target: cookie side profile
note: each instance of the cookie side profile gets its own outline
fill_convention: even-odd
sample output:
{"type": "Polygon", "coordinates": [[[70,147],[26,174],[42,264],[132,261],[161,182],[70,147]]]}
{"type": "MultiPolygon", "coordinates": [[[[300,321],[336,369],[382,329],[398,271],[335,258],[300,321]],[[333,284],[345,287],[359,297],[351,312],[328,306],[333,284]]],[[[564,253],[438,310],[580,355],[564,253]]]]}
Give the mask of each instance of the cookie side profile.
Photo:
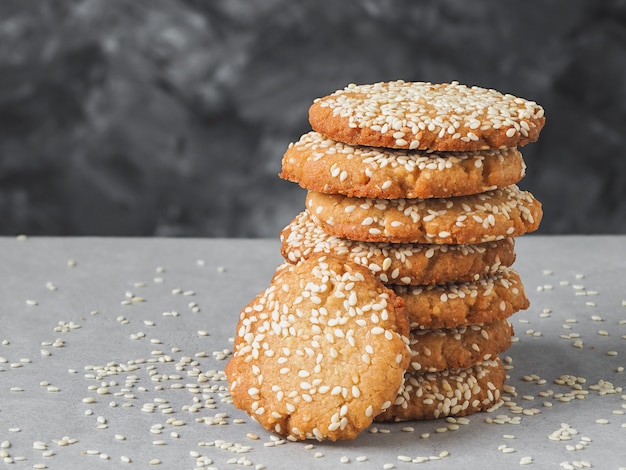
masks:
{"type": "Polygon", "coordinates": [[[344,260],[350,260],[368,268],[387,284],[421,285],[471,281],[496,271],[503,266],[511,266],[515,260],[514,238],[507,238],[497,241],[471,245],[421,244],[361,242],[329,235],[312,222],[308,213],[304,210],[294,218],[280,233],[282,255],[289,262],[296,263],[313,255],[325,253],[344,260]]]}
{"type": "Polygon", "coordinates": [[[408,371],[425,372],[436,372],[447,369],[468,368],[477,363],[496,358],[511,345],[511,338],[513,334],[513,328],[507,319],[503,319],[480,325],[475,324],[447,329],[412,330],[409,338],[411,351],[411,365],[408,371]]]}
{"type": "Polygon", "coordinates": [[[514,269],[503,267],[493,274],[488,275],[476,281],[443,285],[417,286],[391,286],[396,294],[403,299],[411,329],[453,328],[464,325],[487,323],[507,318],[517,311],[527,309],[530,304],[518,273],[514,269]]]}
{"type": "Polygon", "coordinates": [[[404,388],[392,406],[376,418],[376,422],[436,419],[451,416],[459,417],[494,408],[500,405],[503,386],[506,376],[503,364],[500,359],[496,359],[483,362],[466,369],[450,369],[439,372],[429,373],[407,373],[404,388]]]}
{"type": "Polygon", "coordinates": [[[543,215],[541,205],[529,192],[520,190],[515,184],[507,187],[474,195],[433,199],[379,199],[357,198],[309,191],[306,198],[306,209],[315,223],[329,234],[354,240],[374,242],[456,244],[474,244],[519,236],[537,229],[543,215]]]}
{"type": "Polygon", "coordinates": [[[281,178],[297,183],[303,188],[319,192],[359,197],[392,199],[403,198],[433,198],[475,194],[517,183],[525,176],[525,165],[520,150],[513,148],[460,152],[431,152],[387,149],[374,147],[354,146],[331,140],[316,132],[311,132],[302,136],[298,142],[290,144],[282,159],[281,178]]]}
{"type": "Polygon", "coordinates": [[[478,150],[520,147],[537,139],[545,121],[543,108],[534,102],[490,89],[473,86],[469,87],[456,82],[437,84],[426,82],[406,82],[396,81],[359,85],[352,84],[327,96],[315,99],[309,110],[309,122],[314,130],[334,140],[355,145],[410,149],[448,151],[478,150]]]}
{"type": "Polygon", "coordinates": [[[402,302],[367,269],[350,262],[341,262],[326,256],[318,256],[295,265],[285,263],[278,268],[268,288],[257,296],[241,313],[235,338],[233,354],[225,369],[233,402],[267,429],[294,439],[341,440],[354,438],[371,423],[375,416],[390,406],[402,384],[410,356],[408,345],[408,322],[402,308],[402,302]]]}

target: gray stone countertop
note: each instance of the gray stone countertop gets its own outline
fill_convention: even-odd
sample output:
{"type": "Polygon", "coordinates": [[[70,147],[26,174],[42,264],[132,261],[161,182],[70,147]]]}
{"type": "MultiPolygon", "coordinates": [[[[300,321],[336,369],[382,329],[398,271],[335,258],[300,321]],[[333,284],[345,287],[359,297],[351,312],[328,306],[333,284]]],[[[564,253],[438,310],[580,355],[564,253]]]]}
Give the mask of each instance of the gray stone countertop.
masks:
{"type": "Polygon", "coordinates": [[[516,392],[505,396],[525,411],[516,414],[510,406],[470,416],[466,424],[443,420],[375,425],[350,442],[288,442],[267,431],[227,402],[223,369],[228,359],[239,310],[267,285],[281,259],[277,240],[102,238],[0,238],[0,451],[7,468],[220,468],[347,468],[411,468],[405,460],[422,461],[433,468],[515,468],[529,461],[531,468],[576,468],[587,465],[604,469],[626,468],[626,408],[626,236],[541,236],[531,235],[517,239],[515,268],[519,270],[532,306],[512,316],[516,340],[505,354],[511,366],[507,382],[516,392]]]}

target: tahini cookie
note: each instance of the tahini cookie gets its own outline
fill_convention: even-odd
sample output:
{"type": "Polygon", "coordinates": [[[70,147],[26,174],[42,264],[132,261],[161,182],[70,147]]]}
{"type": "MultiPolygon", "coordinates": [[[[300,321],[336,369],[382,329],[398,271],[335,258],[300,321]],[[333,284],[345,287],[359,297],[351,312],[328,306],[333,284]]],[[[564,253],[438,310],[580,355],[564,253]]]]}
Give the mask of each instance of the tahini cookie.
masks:
{"type": "Polygon", "coordinates": [[[468,196],[432,199],[379,199],[359,198],[309,191],[306,198],[306,209],[315,223],[327,233],[354,240],[376,242],[458,244],[474,244],[519,236],[537,229],[542,217],[541,204],[529,192],[520,190],[515,184],[504,188],[468,196]]]}
{"type": "Polygon", "coordinates": [[[329,235],[312,222],[307,212],[303,211],[294,218],[280,233],[282,255],[288,262],[295,263],[316,254],[325,253],[344,260],[349,260],[367,267],[385,283],[410,285],[441,284],[476,280],[485,275],[496,272],[500,267],[512,265],[515,260],[514,238],[505,238],[498,241],[469,245],[425,244],[360,242],[329,235]]]}
{"type": "Polygon", "coordinates": [[[257,296],[241,313],[234,342],[234,352],[225,370],[229,381],[229,389],[235,405],[244,410],[268,430],[297,439],[340,440],[353,438],[370,424],[377,415],[389,407],[396,398],[410,359],[408,344],[408,322],[397,296],[380,282],[368,269],[350,262],[342,262],[326,256],[318,256],[294,265],[286,263],[278,268],[268,288],[257,296]]]}
{"type": "Polygon", "coordinates": [[[503,364],[500,359],[496,359],[482,362],[466,369],[448,369],[440,372],[426,373],[411,372],[407,374],[404,387],[392,406],[383,413],[376,417],[376,421],[398,421],[435,419],[450,416],[460,417],[499,406],[506,376],[503,364]]]}
{"type": "Polygon", "coordinates": [[[427,82],[406,82],[402,80],[361,85],[352,84],[327,96],[316,99],[309,109],[309,122],[314,130],[334,140],[355,145],[408,149],[451,151],[479,150],[520,147],[530,142],[536,141],[545,121],[543,108],[533,101],[477,86],[468,87],[457,82],[435,84],[427,82]]]}
{"type": "Polygon", "coordinates": [[[447,329],[412,330],[410,334],[411,360],[409,371],[424,372],[436,372],[447,369],[467,368],[484,361],[493,359],[510,347],[513,328],[507,319],[503,319],[479,325],[474,324],[447,329]]]}
{"type": "Polygon", "coordinates": [[[443,285],[415,286],[405,286],[395,285],[391,286],[396,294],[403,299],[411,329],[453,328],[464,325],[487,323],[507,318],[517,311],[527,309],[530,304],[518,273],[510,267],[502,267],[496,273],[487,275],[476,281],[443,285]]]}
{"type": "Polygon", "coordinates": [[[296,143],[290,144],[282,160],[281,178],[297,183],[305,189],[326,193],[359,197],[391,199],[404,198],[436,198],[475,194],[517,183],[525,176],[525,163],[518,148],[493,149],[478,151],[452,152],[433,152],[389,149],[376,147],[354,146],[332,140],[316,132],[304,134],[296,143]]]}

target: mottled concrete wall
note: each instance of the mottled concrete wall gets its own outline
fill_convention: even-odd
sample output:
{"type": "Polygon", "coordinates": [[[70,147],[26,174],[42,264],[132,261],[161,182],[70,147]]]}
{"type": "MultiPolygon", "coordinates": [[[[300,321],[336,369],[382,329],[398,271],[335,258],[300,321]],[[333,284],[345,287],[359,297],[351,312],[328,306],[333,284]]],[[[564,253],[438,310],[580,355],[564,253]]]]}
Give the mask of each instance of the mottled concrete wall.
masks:
{"type": "Polygon", "coordinates": [[[195,236],[274,236],[303,207],[304,191],[277,178],[282,154],[289,142],[308,131],[307,110],[311,101],[351,82],[363,83],[394,79],[459,82],[493,88],[535,100],[545,107],[548,120],[539,142],[523,148],[529,173],[519,186],[532,191],[545,205],[542,233],[626,232],[626,3],[622,0],[571,0],[508,2],[495,0],[366,0],[354,1],[316,0],[295,2],[290,0],[128,0],[38,1],[6,0],[0,3],[0,233],[195,236]]]}

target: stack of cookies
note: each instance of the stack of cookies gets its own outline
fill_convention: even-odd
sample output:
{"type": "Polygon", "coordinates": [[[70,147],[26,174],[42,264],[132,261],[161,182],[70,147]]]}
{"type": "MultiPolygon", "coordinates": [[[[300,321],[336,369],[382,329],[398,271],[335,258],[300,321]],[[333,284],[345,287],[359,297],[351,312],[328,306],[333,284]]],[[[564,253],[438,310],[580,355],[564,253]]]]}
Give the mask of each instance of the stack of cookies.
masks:
{"type": "MultiPolygon", "coordinates": [[[[498,405],[506,374],[498,356],[510,346],[513,330],[507,318],[529,305],[519,275],[513,270],[515,237],[537,230],[542,214],[541,205],[531,194],[516,187],[526,169],[519,147],[537,139],[545,120],[542,108],[534,102],[492,90],[453,83],[439,84],[399,81],[351,86],[314,101],[308,113],[313,130],[289,146],[283,158],[281,177],[307,189],[306,207],[280,234],[285,264],[278,269],[271,286],[241,313],[233,359],[227,370],[235,402],[269,428],[296,438],[349,439],[373,421],[393,421],[466,415],[498,405]],[[318,337],[300,355],[316,356],[324,376],[303,385],[316,391],[303,399],[298,383],[290,393],[298,404],[313,399],[317,408],[332,411],[334,418],[326,426],[318,413],[304,412],[291,402],[292,413],[275,399],[261,398],[254,380],[268,380],[263,371],[245,376],[242,364],[256,348],[258,358],[263,349],[258,340],[258,311],[265,320],[262,337],[271,331],[284,340],[291,335],[303,342],[318,337]],[[320,289],[336,292],[346,285],[345,274],[362,279],[357,296],[330,311],[328,293],[309,307],[303,307],[320,289]],[[333,386],[344,404],[327,401],[319,384],[343,374],[358,387],[358,398],[346,384],[333,386]],[[385,372],[358,368],[364,363],[369,366],[381,352],[392,355],[385,372]],[[354,339],[347,350],[332,346],[326,348],[334,361],[328,359],[318,338],[344,342],[348,333],[354,339]],[[259,419],[258,410],[270,403],[277,409],[274,420],[259,419]],[[339,337],[329,338],[328,325],[349,325],[337,333],[339,337]],[[255,393],[242,397],[234,391],[244,383],[255,393]],[[373,346],[367,341],[383,332],[389,339],[373,346]],[[368,409],[367,419],[356,419],[350,411],[368,409]],[[320,317],[331,315],[333,321],[320,330],[320,317]],[[366,375],[372,391],[363,389],[366,375]],[[322,425],[311,425],[316,415],[322,425]]],[[[295,373],[308,378],[314,369],[295,373]]],[[[295,370],[282,368],[289,377],[295,370]]],[[[342,299],[351,294],[338,292],[342,299]]]]}

